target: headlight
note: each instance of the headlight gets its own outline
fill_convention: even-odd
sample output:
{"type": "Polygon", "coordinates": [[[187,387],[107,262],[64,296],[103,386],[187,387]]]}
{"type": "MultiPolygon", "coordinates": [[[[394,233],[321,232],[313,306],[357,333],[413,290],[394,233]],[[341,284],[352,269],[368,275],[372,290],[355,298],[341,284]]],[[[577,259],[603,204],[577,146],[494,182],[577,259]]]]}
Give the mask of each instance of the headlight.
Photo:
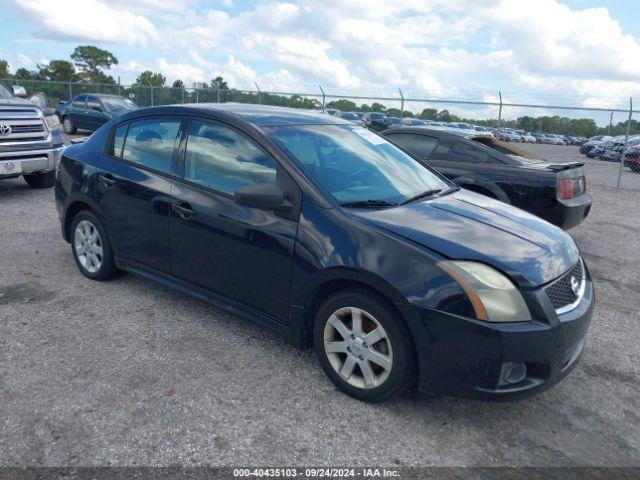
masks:
{"type": "Polygon", "coordinates": [[[477,319],[492,322],[511,322],[528,321],[532,319],[528,308],[522,296],[510,279],[494,269],[484,264],[470,261],[442,261],[437,263],[437,266],[449,274],[461,287],[470,299],[476,314],[477,319]]]}
{"type": "Polygon", "coordinates": [[[61,126],[60,122],[56,114],[53,115],[49,115],[44,117],[46,123],[48,128],[50,131],[59,130],[61,126]]]}

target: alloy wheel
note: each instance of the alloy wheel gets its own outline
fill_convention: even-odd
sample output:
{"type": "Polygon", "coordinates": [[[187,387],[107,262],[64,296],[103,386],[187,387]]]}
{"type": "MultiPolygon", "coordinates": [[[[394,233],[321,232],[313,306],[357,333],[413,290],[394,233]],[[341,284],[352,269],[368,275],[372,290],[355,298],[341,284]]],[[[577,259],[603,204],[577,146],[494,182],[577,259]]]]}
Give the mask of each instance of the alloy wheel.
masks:
{"type": "Polygon", "coordinates": [[[330,316],[325,325],[324,332],[324,348],[328,359],[333,368],[344,381],[357,388],[368,389],[379,387],[388,377],[391,371],[393,363],[393,356],[391,344],[386,331],[374,316],[362,309],[354,307],[345,307],[337,310],[330,316]]]}
{"type": "Polygon", "coordinates": [[[73,123],[71,119],[67,118],[65,118],[63,122],[63,125],[65,133],[71,133],[73,130],[73,123]]]}
{"type": "Polygon", "coordinates": [[[101,268],[103,260],[103,246],[101,237],[96,227],[89,220],[81,220],[76,227],[74,235],[74,246],[77,257],[82,267],[89,273],[95,273],[101,268]]]}

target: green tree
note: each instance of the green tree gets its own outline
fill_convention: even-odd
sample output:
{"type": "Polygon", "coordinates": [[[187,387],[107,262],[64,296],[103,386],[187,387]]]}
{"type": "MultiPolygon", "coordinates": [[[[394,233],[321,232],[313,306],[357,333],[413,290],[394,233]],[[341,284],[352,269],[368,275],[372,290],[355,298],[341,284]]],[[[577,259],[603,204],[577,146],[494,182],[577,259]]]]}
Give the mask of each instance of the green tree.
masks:
{"type": "Polygon", "coordinates": [[[373,102],[371,106],[371,111],[376,112],[384,112],[388,109],[387,108],[384,104],[379,104],[381,103],[373,102]]]}
{"type": "Polygon", "coordinates": [[[172,85],[172,88],[180,88],[180,89],[184,88],[184,83],[182,80],[178,79],[174,81],[172,85]]]}
{"type": "Polygon", "coordinates": [[[87,80],[94,83],[115,83],[112,77],[106,75],[101,69],[110,69],[112,65],[118,65],[118,59],[112,53],[94,46],[88,45],[84,46],[77,46],[71,56],[76,68],[82,72],[82,77],[87,80]]]}
{"type": "Polygon", "coordinates": [[[11,75],[8,62],[6,60],[0,59],[0,78],[9,78],[12,76],[11,75]]]}
{"type": "Polygon", "coordinates": [[[401,111],[400,109],[396,108],[389,108],[386,110],[386,114],[387,116],[396,117],[400,117],[401,111]]]}
{"type": "Polygon", "coordinates": [[[38,79],[38,73],[33,71],[28,70],[25,68],[20,68],[15,71],[14,77],[17,79],[30,80],[34,80],[38,79]]]}
{"type": "Polygon", "coordinates": [[[40,78],[41,77],[46,80],[72,82],[78,80],[78,76],[72,63],[65,60],[53,60],[47,65],[38,65],[40,78]]]}
{"type": "Polygon", "coordinates": [[[216,89],[225,90],[229,90],[229,88],[228,83],[220,76],[218,76],[213,79],[212,78],[211,84],[212,88],[216,89]]]}
{"type": "Polygon", "coordinates": [[[446,109],[439,112],[438,112],[437,116],[437,120],[445,122],[451,122],[460,121],[459,117],[453,115],[446,109]]]}
{"type": "Polygon", "coordinates": [[[346,112],[355,111],[357,108],[356,104],[352,101],[343,99],[338,99],[340,100],[335,100],[330,102],[326,104],[326,108],[331,108],[346,112]]]}
{"type": "Polygon", "coordinates": [[[149,85],[161,87],[165,85],[166,79],[167,78],[160,73],[155,73],[148,70],[143,72],[137,77],[136,82],[138,84],[145,85],[149,85]]]}
{"type": "Polygon", "coordinates": [[[433,108],[426,108],[420,113],[419,117],[422,119],[427,120],[436,120],[438,116],[438,110],[433,108]]]}

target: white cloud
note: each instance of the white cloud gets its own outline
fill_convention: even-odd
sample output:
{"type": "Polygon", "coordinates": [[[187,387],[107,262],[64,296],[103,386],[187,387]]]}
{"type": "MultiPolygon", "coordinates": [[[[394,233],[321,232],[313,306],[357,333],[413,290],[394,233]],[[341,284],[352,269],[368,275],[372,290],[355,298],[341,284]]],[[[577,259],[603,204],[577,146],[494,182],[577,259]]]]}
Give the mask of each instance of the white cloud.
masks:
{"type": "Polygon", "coordinates": [[[153,23],[143,16],[135,14],[125,8],[113,8],[100,0],[22,0],[16,4],[34,21],[37,26],[36,34],[45,37],[58,39],[89,40],[99,42],[121,43],[144,46],[150,42],[158,39],[158,33],[153,23]]]}
{"type": "Polygon", "coordinates": [[[35,67],[35,63],[31,58],[24,54],[18,54],[16,57],[22,67],[30,69],[31,68],[35,67]]]}
{"type": "Polygon", "coordinates": [[[141,69],[140,59],[172,80],[179,77],[186,82],[210,80],[212,76],[221,75],[232,85],[250,88],[257,81],[263,89],[316,91],[319,83],[332,92],[397,96],[398,88],[415,97],[480,99],[486,94],[496,95],[498,90],[510,91],[509,98],[549,104],[553,95],[563,97],[561,102],[592,105],[601,99],[608,102],[640,93],[640,73],[634,62],[640,55],[640,42],[631,34],[625,33],[605,8],[572,9],[558,0],[410,0],[381,1],[359,0],[272,0],[251,4],[238,14],[220,9],[234,7],[234,0],[220,0],[216,6],[196,0],[184,0],[177,11],[174,0],[84,0],[21,0],[18,5],[33,20],[38,36],[126,44],[132,49],[153,48],[163,53],[150,62],[147,49],[139,58],[129,52],[116,71],[134,77],[141,69]]]}

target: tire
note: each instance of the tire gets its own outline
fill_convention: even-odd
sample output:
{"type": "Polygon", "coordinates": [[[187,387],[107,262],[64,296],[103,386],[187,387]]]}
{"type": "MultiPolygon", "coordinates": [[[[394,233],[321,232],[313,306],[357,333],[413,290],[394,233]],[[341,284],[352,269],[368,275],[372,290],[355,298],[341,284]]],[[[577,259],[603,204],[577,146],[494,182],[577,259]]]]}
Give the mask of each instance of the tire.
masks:
{"type": "Polygon", "coordinates": [[[55,183],[55,172],[49,172],[45,173],[37,173],[25,175],[23,177],[27,184],[32,188],[40,189],[53,187],[55,183]]]}
{"type": "Polygon", "coordinates": [[[326,374],[339,390],[357,399],[368,402],[380,402],[401,394],[411,387],[415,379],[416,363],[416,356],[412,338],[407,326],[399,315],[383,298],[364,289],[355,288],[340,291],[327,298],[317,311],[313,329],[314,349],[321,365],[326,374]],[[354,324],[354,319],[360,318],[361,328],[354,324]]]}
{"type": "Polygon", "coordinates": [[[71,117],[67,116],[65,116],[62,121],[63,129],[66,134],[75,134],[77,131],[77,127],[76,127],[74,122],[71,117]]]}
{"type": "Polygon", "coordinates": [[[113,278],[119,273],[114,261],[112,249],[104,227],[96,215],[88,210],[82,210],[74,217],[71,227],[70,236],[72,253],[77,266],[83,275],[90,279],[101,281],[113,278]]]}

